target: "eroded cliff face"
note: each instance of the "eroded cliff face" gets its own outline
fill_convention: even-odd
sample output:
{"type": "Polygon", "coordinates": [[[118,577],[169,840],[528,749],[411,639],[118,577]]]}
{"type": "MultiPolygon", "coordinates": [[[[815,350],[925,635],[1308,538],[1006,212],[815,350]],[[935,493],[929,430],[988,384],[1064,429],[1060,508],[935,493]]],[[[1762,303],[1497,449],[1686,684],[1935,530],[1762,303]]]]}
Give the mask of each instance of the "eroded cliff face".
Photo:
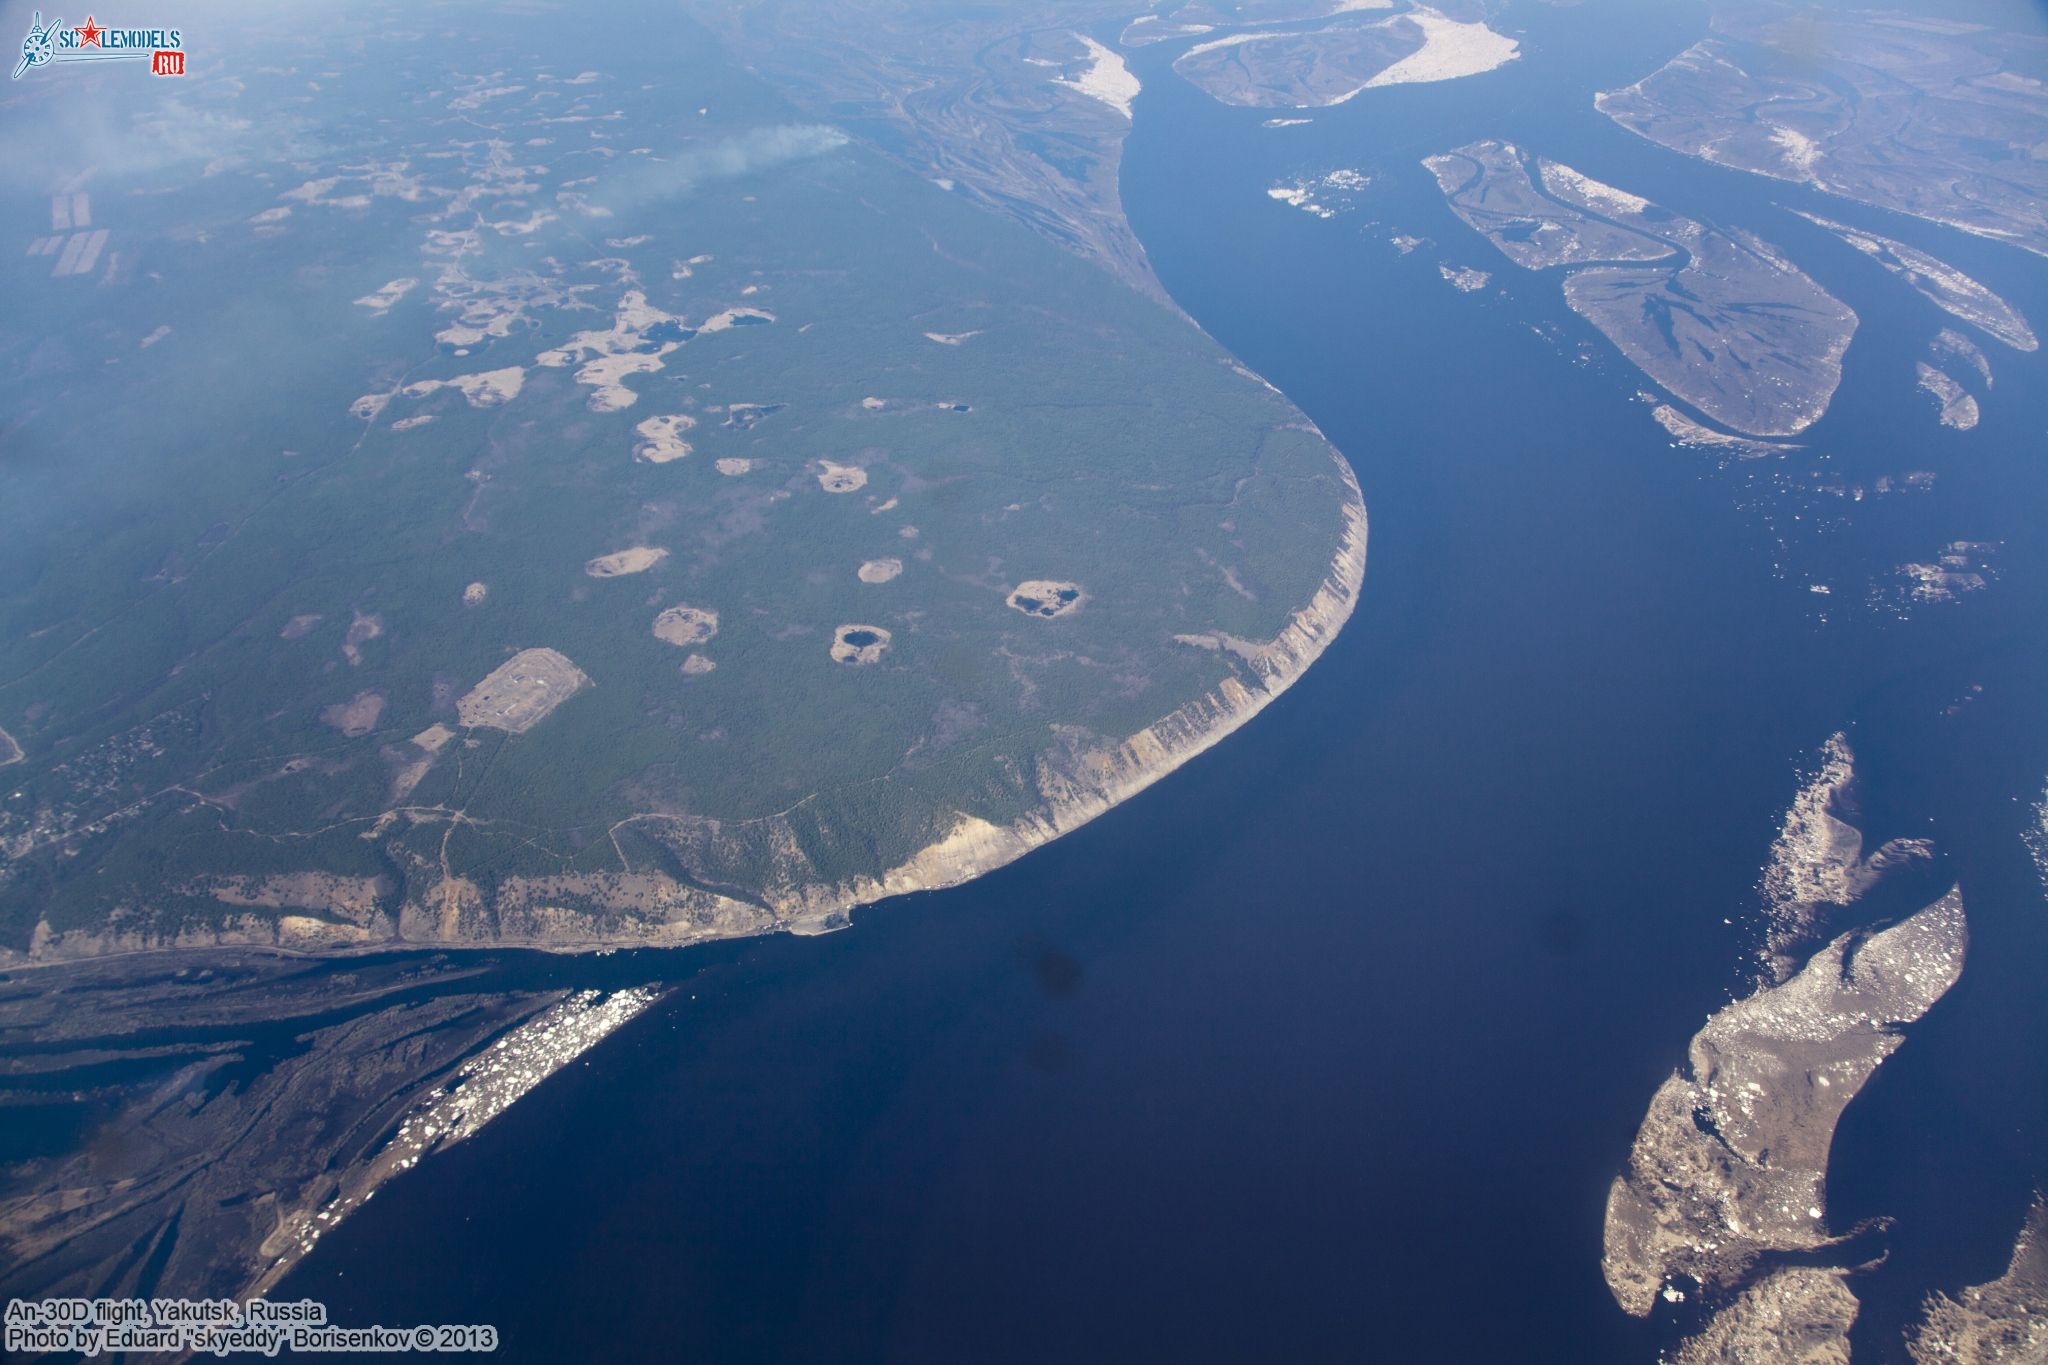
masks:
{"type": "Polygon", "coordinates": [[[1275,638],[1235,652],[1240,675],[1120,741],[1070,731],[1030,777],[1040,808],[1007,822],[958,811],[945,835],[881,876],[837,883],[818,877],[787,820],[736,827],[678,820],[677,863],[695,846],[720,859],[773,851],[780,879],[761,900],[710,890],[663,871],[505,879],[489,894],[423,855],[385,879],[247,878],[216,888],[248,911],[172,936],[38,933],[33,955],[51,969],[0,1008],[0,1031],[38,1040],[46,1072],[162,1053],[180,1058],[175,1083],[122,1092],[120,1124],[137,1136],[111,1168],[89,1150],[16,1168],[0,1190],[0,1249],[21,1282],[55,1293],[117,1291],[244,1295],[267,1289],[390,1178],[475,1132],[537,1083],[654,1002],[659,989],[503,991],[471,984],[489,955],[395,954],[353,962],[286,961],[280,951],[329,957],[406,946],[528,946],[569,951],[624,945],[677,945],[785,930],[816,933],[843,924],[853,907],[884,896],[956,884],[1009,862],[1144,789],[1251,719],[1323,653],[1351,613],[1363,577],[1367,520],[1347,468],[1345,533],[1321,585],[1275,638]],[[90,958],[170,948],[204,950],[135,982],[127,964],[90,958]],[[261,1025],[295,1038],[276,1058],[217,1035],[261,1025]],[[148,1052],[130,1038],[157,1034],[168,1020],[193,1036],[148,1052]],[[256,1073],[236,1086],[224,1082],[237,1065],[256,1073]],[[82,991],[93,991],[94,1012],[76,1009],[82,991]]]}
{"type": "Polygon", "coordinates": [[[629,821],[633,833],[659,847],[668,866],[617,872],[505,878],[488,890],[448,871],[446,860],[400,849],[397,882],[337,878],[331,895],[293,881],[237,882],[225,915],[167,935],[111,929],[62,932],[41,924],[25,961],[54,962],[132,952],[252,946],[319,954],[385,950],[397,946],[521,946],[572,952],[618,946],[674,946],[781,931],[816,934],[845,926],[854,908],[894,895],[954,886],[996,869],[1094,818],[1149,786],[1244,725],[1291,684],[1328,648],[1354,609],[1366,566],[1367,518],[1354,474],[1333,450],[1331,457],[1343,494],[1341,534],[1322,582],[1271,641],[1230,641],[1233,676],[1133,734],[1118,739],[1060,727],[1030,771],[1010,773],[1011,791],[1028,809],[1020,818],[958,808],[935,840],[879,874],[837,880],[823,875],[810,854],[819,830],[802,830],[791,813],[746,822],[652,813],[629,821]]]}
{"type": "Polygon", "coordinates": [[[1367,521],[1355,478],[1340,458],[1337,462],[1348,496],[1341,539],[1327,575],[1310,601],[1294,613],[1278,637],[1240,656],[1246,679],[1226,678],[1216,690],[1181,707],[1117,744],[1075,734],[1062,750],[1042,761],[1035,783],[1042,811],[1002,826],[963,812],[947,836],[880,878],[798,890],[789,903],[796,912],[795,929],[823,928],[854,906],[893,895],[957,885],[1003,865],[1081,825],[1141,791],[1243,726],[1306,671],[1333,641],[1355,606],[1365,567],[1367,521]]]}
{"type": "Polygon", "coordinates": [[[1846,932],[1818,951],[1791,980],[1761,990],[1713,1014],[1691,1043],[1688,1069],[1660,1086],[1639,1132],[1626,1170],[1609,1191],[1604,1272],[1618,1303],[1633,1315],[1648,1315],[1659,1292],[1690,1280],[1716,1293],[1735,1289],[1766,1253],[1806,1251],[1829,1245],[1825,1191],[1828,1154],[1839,1117],[1881,1062],[1902,1044],[1897,1028],[1920,1018],[1961,976],[1967,937],[1961,896],[1954,891],[1880,933],[1846,932]]]}
{"type": "Polygon", "coordinates": [[[1322,584],[1275,638],[1238,657],[1241,674],[1120,741],[1064,729],[1025,780],[1036,808],[1021,818],[999,822],[972,810],[956,811],[946,834],[881,875],[834,881],[821,876],[789,816],[736,824],[685,817],[648,817],[640,829],[666,846],[701,884],[717,885],[727,869],[750,864],[770,867],[759,905],[663,879],[625,894],[606,892],[620,911],[643,917],[628,935],[602,929],[591,917],[549,901],[549,893],[584,893],[583,878],[511,881],[500,895],[496,942],[572,948],[595,942],[678,943],[781,929],[810,934],[842,927],[854,908],[891,896],[955,886],[996,869],[1085,823],[1146,788],[1241,727],[1303,674],[1334,639],[1354,609],[1364,572],[1368,522],[1353,474],[1333,455],[1347,495],[1342,536],[1322,584]]]}

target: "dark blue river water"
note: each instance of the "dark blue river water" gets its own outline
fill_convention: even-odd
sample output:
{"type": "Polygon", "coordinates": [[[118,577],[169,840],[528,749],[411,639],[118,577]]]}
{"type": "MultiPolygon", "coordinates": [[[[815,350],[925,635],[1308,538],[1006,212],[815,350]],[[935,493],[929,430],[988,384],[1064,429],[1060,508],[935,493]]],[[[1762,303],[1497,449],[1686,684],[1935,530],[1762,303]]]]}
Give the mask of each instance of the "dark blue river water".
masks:
{"type": "MultiPolygon", "coordinates": [[[[429,1161],[328,1237],[280,1291],[325,1299],[338,1322],[494,1322],[513,1361],[1651,1361],[1681,1323],[1626,1319],[1600,1281],[1602,1205],[1648,1100],[1704,1017],[1743,984],[1759,871],[1803,760],[1845,726],[1863,759],[1869,835],[1932,834],[1962,882],[1975,937],[1967,973],[1851,1110],[1836,1147],[1831,1222],[1891,1213],[1892,1264],[1869,1285],[1862,1345],[1871,1360],[1927,1287],[1996,1274],[2048,1151],[2048,932],[2040,885],[2020,838],[2048,771],[2043,363],[2003,351],[1982,427],[1943,434],[1909,374],[1940,318],[1894,281],[1782,211],[1824,200],[1667,154],[1606,124],[1590,92],[1641,76],[1702,31],[1697,9],[1600,3],[1526,13],[1525,60],[1483,79],[1370,93],[1300,129],[1268,130],[1173,78],[1157,48],[1133,60],[1145,84],[1123,177],[1129,213],[1169,290],[1199,323],[1298,402],[1357,466],[1373,524],[1364,602],[1329,655],[1250,727],[1126,807],[971,887],[873,907],[845,934],[635,959],[682,990],[459,1149],[429,1161]],[[1821,533],[1769,468],[1728,469],[1669,444],[1637,402],[1631,368],[1564,309],[1554,281],[1517,271],[1449,215],[1418,157],[1501,135],[1676,208],[1776,240],[1865,320],[1835,409],[1810,435],[1836,474],[1937,468],[1936,491],[1821,533]],[[1861,600],[1899,542],[1926,556],[1950,539],[2005,541],[1991,590],[1903,621],[1861,600]],[[1274,180],[1343,166],[1375,177],[1353,212],[1323,222],[1265,197],[1274,180]],[[1493,287],[1464,296],[1437,276],[1439,259],[1495,272],[1493,287]],[[1823,622],[1809,580],[1841,585],[1823,622]],[[1406,257],[1387,244],[1394,231],[1431,239],[1406,257]]],[[[1937,250],[2048,323],[2048,271],[2016,251],[1832,202],[1824,210],[1937,250]]]]}

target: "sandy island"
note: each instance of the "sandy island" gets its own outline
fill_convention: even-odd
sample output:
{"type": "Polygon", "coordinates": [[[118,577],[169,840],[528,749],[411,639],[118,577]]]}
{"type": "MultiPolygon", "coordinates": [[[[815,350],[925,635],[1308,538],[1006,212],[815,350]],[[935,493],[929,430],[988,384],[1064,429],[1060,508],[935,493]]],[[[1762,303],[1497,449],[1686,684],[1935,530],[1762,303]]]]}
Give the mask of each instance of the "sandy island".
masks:
{"type": "Polygon", "coordinates": [[[1090,60],[1089,68],[1075,79],[1057,78],[1054,83],[1073,90],[1098,101],[1120,113],[1127,120],[1132,118],[1131,102],[1141,91],[1140,81],[1129,70],[1121,56],[1098,41],[1077,32],[1072,37],[1084,46],[1090,60]]]}

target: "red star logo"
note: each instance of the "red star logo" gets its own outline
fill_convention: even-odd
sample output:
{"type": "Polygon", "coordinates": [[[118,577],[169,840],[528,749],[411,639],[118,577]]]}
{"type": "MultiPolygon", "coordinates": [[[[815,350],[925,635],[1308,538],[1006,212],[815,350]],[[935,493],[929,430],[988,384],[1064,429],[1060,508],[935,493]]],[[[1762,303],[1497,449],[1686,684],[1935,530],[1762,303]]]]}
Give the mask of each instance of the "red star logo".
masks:
{"type": "Polygon", "coordinates": [[[103,31],[97,26],[93,17],[89,15],[87,22],[84,26],[74,26],[74,30],[79,36],[80,46],[101,46],[100,39],[103,31]]]}

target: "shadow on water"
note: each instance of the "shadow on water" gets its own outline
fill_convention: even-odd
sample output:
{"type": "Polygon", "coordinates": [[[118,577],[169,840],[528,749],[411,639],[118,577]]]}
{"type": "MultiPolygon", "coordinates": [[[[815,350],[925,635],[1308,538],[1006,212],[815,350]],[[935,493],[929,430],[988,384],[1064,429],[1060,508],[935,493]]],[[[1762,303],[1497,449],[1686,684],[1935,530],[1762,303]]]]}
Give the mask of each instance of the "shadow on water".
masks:
{"type": "MultiPolygon", "coordinates": [[[[1647,1103],[1706,1014],[1744,987],[1756,880],[1802,762],[1844,725],[1860,749],[1871,838],[1933,832],[1965,887],[1976,941],[1965,977],[1852,1109],[1841,1130],[1831,1222],[1897,1214],[1868,1321],[1887,1331],[1933,1276],[1980,1276],[2008,1240],[2042,1153],[2041,894],[2017,837],[2047,771],[2038,552],[2015,545],[1996,590],[1925,626],[1851,610],[1824,628],[1736,477],[1666,443],[1631,397],[1635,375],[1564,312],[1554,287],[1516,277],[1448,213],[1415,159],[1478,136],[1512,136],[1695,211],[1772,215],[1783,188],[1696,166],[1619,133],[1582,106],[1594,86],[1634,79],[1698,36],[1700,10],[1594,4],[1531,16],[1528,59],[1484,81],[1386,91],[1278,135],[1178,82],[1157,49],[1132,59],[1145,85],[1123,175],[1128,210],[1164,282],[1201,325],[1294,398],[1356,465],[1373,521],[1363,604],[1328,656],[1250,728],[1146,794],[1022,862],[959,890],[874,906],[845,934],[630,961],[610,972],[688,962],[689,984],[469,1142],[409,1176],[331,1235],[279,1291],[326,1300],[339,1322],[494,1321],[512,1359],[1646,1361],[1675,1325],[1627,1320],[1600,1281],[1602,1207],[1647,1103]],[[1276,177],[1358,165],[1376,181],[1359,212],[1324,223],[1265,197],[1276,177]],[[1458,295],[1435,273],[1438,258],[1498,271],[1507,287],[1458,295]],[[1433,239],[1411,258],[1386,243],[1396,230],[1433,239]]],[[[2039,525],[2044,481],[2014,434],[2043,416],[2015,361],[1951,512],[2039,525]]],[[[1848,388],[1824,435],[1854,455],[1899,426],[1848,388]]],[[[1827,281],[1875,325],[1902,302],[1837,263],[1827,281]]]]}

